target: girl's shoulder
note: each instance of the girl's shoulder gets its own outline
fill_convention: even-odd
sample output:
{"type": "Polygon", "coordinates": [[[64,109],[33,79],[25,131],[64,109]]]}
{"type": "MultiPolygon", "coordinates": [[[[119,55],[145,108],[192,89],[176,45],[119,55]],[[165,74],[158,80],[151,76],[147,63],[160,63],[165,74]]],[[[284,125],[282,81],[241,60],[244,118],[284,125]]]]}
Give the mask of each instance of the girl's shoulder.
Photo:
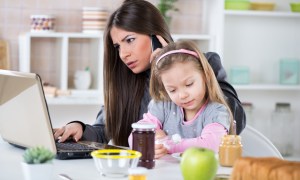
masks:
{"type": "Polygon", "coordinates": [[[228,112],[228,111],[225,105],[217,102],[208,102],[204,111],[204,112],[209,113],[224,112],[228,112]]]}
{"type": "Polygon", "coordinates": [[[154,116],[162,122],[169,118],[170,114],[177,111],[176,108],[176,107],[172,101],[159,101],[151,100],[148,107],[148,112],[154,116]]]}
{"type": "Polygon", "coordinates": [[[207,103],[207,106],[216,107],[227,107],[223,104],[218,102],[214,102],[210,101],[207,103]]]}
{"type": "Polygon", "coordinates": [[[152,99],[150,103],[149,104],[149,110],[153,109],[157,109],[158,108],[162,110],[169,111],[175,109],[176,109],[177,105],[171,101],[156,101],[152,99]]]}
{"type": "Polygon", "coordinates": [[[217,123],[221,124],[228,130],[229,130],[230,124],[230,114],[228,110],[225,105],[220,103],[214,102],[209,102],[202,116],[204,120],[203,124],[204,124],[205,127],[208,124],[213,123],[217,123]]]}

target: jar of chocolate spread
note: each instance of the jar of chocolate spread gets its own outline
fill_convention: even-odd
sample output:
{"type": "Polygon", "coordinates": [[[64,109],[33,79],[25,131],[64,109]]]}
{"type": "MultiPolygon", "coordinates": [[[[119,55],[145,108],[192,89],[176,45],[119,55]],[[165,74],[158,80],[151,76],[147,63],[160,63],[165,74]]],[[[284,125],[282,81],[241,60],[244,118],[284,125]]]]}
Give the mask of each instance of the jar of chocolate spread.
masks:
{"type": "Polygon", "coordinates": [[[141,166],[146,168],[151,169],[155,166],[155,162],[154,158],[155,154],[154,149],[155,151],[155,124],[147,123],[133,123],[132,126],[133,130],[132,135],[133,136],[132,149],[141,152],[142,154],[141,159],[140,157],[138,166],[141,166]]]}

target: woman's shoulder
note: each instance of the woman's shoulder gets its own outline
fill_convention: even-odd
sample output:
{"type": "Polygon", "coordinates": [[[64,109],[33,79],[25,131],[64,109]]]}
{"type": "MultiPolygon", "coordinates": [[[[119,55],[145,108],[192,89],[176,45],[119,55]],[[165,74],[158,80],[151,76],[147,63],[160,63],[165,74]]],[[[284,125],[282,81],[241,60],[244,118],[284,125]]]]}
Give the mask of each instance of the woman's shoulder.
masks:
{"type": "Polygon", "coordinates": [[[217,53],[213,52],[208,52],[204,53],[204,54],[208,62],[212,68],[217,79],[218,81],[222,80],[223,82],[226,78],[227,77],[226,72],[222,65],[220,56],[217,53]]]}
{"type": "Polygon", "coordinates": [[[205,52],[207,53],[203,53],[207,60],[210,62],[217,61],[215,60],[221,61],[220,58],[219,54],[215,52],[205,52]]]}

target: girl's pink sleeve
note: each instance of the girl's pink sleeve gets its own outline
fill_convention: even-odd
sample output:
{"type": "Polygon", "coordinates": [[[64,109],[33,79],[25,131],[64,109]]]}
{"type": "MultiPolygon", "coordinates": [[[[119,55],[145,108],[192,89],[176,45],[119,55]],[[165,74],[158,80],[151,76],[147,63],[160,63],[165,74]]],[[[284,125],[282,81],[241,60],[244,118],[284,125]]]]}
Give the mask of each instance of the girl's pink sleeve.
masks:
{"type": "Polygon", "coordinates": [[[178,143],[176,144],[170,140],[169,140],[168,144],[170,148],[169,149],[169,153],[184,152],[187,148],[192,147],[202,147],[211,149],[215,151],[215,153],[218,153],[219,146],[221,141],[221,139],[223,136],[228,134],[226,128],[222,125],[218,123],[211,123],[204,127],[200,136],[195,138],[191,138],[183,139],[178,143]]]}
{"type": "MultiPolygon", "coordinates": [[[[145,122],[150,123],[152,123],[156,125],[156,129],[161,129],[162,127],[162,125],[160,121],[154,116],[148,112],[149,113],[145,113],[143,116],[143,119],[139,120],[137,123],[145,122]]],[[[132,133],[131,133],[128,139],[128,141],[130,149],[132,149],[132,133]]]]}

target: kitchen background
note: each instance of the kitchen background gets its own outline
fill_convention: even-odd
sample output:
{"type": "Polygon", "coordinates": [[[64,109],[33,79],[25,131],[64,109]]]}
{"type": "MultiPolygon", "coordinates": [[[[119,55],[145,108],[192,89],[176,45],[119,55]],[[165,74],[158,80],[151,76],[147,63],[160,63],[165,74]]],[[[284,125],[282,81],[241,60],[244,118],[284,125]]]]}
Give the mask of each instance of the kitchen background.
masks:
{"type": "MultiPolygon", "coordinates": [[[[290,13],[289,2],[300,2],[299,0],[260,0],[264,2],[271,2],[276,4],[275,9],[269,12],[261,11],[240,11],[224,10],[225,2],[220,0],[178,0],[175,5],[180,10],[171,13],[172,17],[170,28],[176,39],[191,39],[198,43],[203,51],[215,51],[219,53],[230,79],[237,91],[242,102],[244,102],[248,117],[248,122],[268,137],[282,138],[282,143],[288,140],[293,141],[294,147],[289,147],[293,150],[292,158],[300,158],[300,132],[296,130],[300,125],[300,104],[299,67],[292,72],[297,75],[291,84],[283,85],[280,81],[280,59],[293,59],[300,60],[300,13],[290,13]],[[292,113],[284,113],[278,116],[274,111],[277,102],[289,103],[292,113]],[[283,117],[281,120],[273,117],[283,117]]],[[[27,70],[38,73],[42,76],[43,80],[64,90],[74,89],[74,75],[77,70],[83,70],[87,67],[91,67],[92,79],[91,91],[78,91],[79,95],[71,101],[61,99],[47,98],[54,127],[60,126],[71,120],[79,119],[88,123],[93,123],[102,99],[94,98],[101,93],[101,73],[96,73],[101,67],[101,34],[83,35],[73,34],[82,32],[82,12],[84,7],[97,7],[111,12],[123,2],[120,0],[0,0],[0,40],[5,40],[9,46],[9,54],[10,70],[27,70]],[[31,15],[53,15],[55,32],[60,34],[52,36],[47,33],[43,35],[36,35],[30,32],[31,15]],[[63,44],[65,36],[69,38],[67,49],[63,44]],[[67,70],[61,70],[66,60],[67,70]],[[60,83],[65,79],[66,83],[60,83]]],[[[158,4],[159,0],[150,0],[154,4],[158,4]]]]}
{"type": "MultiPolygon", "coordinates": [[[[82,7],[96,7],[103,8],[111,12],[123,2],[122,0],[62,0],[64,1],[56,0],[0,0],[0,38],[8,41],[10,45],[10,50],[11,68],[15,70],[19,69],[18,50],[19,52],[18,43],[18,37],[21,33],[30,31],[31,15],[48,14],[55,16],[55,31],[60,32],[82,32],[82,7]]],[[[195,33],[199,33],[199,29],[201,29],[201,22],[196,21],[201,15],[201,7],[202,1],[194,0],[187,0],[185,1],[180,1],[177,3],[180,7],[180,11],[176,17],[180,15],[182,20],[175,22],[173,27],[174,32],[195,33]],[[194,4],[191,7],[190,4],[194,4]]],[[[151,0],[154,4],[158,4],[158,0],[151,0]]],[[[50,54],[44,54],[45,56],[51,58],[50,54]]],[[[74,52],[78,52],[76,49],[74,52]]]]}

